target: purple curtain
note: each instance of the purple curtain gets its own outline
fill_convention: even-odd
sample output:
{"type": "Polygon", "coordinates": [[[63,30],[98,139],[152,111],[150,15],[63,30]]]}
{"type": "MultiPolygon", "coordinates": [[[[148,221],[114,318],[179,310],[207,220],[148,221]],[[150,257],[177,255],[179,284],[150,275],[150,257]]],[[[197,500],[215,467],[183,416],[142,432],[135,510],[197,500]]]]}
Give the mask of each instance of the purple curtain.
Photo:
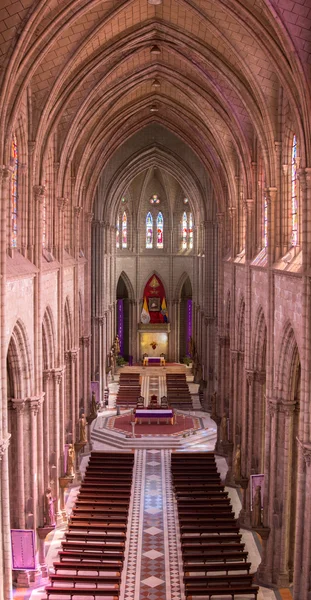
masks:
{"type": "Polygon", "coordinates": [[[120,352],[123,357],[124,353],[124,314],[123,299],[117,301],[118,319],[118,334],[120,342],[120,352]]]}
{"type": "Polygon", "coordinates": [[[192,336],[192,300],[187,300],[187,323],[186,342],[186,352],[187,356],[190,356],[189,347],[190,339],[192,336]]]}

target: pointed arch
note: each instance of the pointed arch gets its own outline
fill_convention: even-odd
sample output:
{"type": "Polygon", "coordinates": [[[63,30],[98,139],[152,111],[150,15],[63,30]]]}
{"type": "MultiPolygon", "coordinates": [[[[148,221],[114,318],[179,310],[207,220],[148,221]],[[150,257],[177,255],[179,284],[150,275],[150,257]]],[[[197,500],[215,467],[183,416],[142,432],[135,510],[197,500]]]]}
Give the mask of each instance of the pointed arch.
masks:
{"type": "Polygon", "coordinates": [[[121,280],[122,278],[127,289],[129,299],[133,300],[135,299],[135,295],[133,286],[128,276],[125,272],[126,271],[122,271],[119,276],[117,282],[116,291],[117,289],[120,278],[121,280]]]}
{"type": "Polygon", "coordinates": [[[32,391],[31,387],[32,383],[32,376],[33,372],[30,346],[25,326],[20,319],[16,323],[12,332],[8,348],[7,357],[8,370],[10,381],[10,391],[13,398],[25,398],[32,395],[32,391]]]}
{"type": "Polygon", "coordinates": [[[185,270],[180,277],[176,286],[175,289],[174,299],[179,300],[180,300],[183,287],[188,278],[191,286],[191,291],[193,294],[193,286],[190,274],[188,274],[185,270]]]}
{"type": "Polygon", "coordinates": [[[50,306],[47,306],[44,315],[42,323],[42,338],[43,360],[43,369],[46,370],[53,368],[55,365],[55,329],[53,315],[50,306]]]}
{"type": "Polygon", "coordinates": [[[255,370],[263,373],[266,369],[266,356],[267,334],[267,328],[263,308],[260,306],[257,311],[255,322],[254,334],[253,339],[253,365],[255,370]]]}
{"type": "Polygon", "coordinates": [[[291,322],[289,320],[285,326],[281,344],[276,377],[276,385],[278,392],[279,398],[288,402],[294,400],[295,391],[294,388],[294,382],[296,379],[296,375],[297,365],[300,364],[300,356],[299,349],[291,322]]]}
{"type": "Polygon", "coordinates": [[[65,302],[64,313],[64,351],[68,351],[71,350],[72,346],[72,313],[71,311],[69,298],[68,295],[65,302]]]}

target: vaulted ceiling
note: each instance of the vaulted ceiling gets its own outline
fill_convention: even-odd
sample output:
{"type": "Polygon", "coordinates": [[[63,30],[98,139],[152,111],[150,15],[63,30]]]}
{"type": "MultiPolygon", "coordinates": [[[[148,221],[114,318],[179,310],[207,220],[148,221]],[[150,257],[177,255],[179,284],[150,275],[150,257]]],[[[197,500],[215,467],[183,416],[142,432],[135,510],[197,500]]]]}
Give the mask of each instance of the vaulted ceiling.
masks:
{"type": "Polygon", "coordinates": [[[311,9],[307,3],[278,0],[69,0],[2,0],[0,14],[0,55],[2,64],[1,149],[5,165],[7,137],[26,98],[32,112],[28,128],[30,137],[35,143],[35,168],[38,181],[51,140],[57,135],[57,160],[59,164],[59,187],[64,186],[69,167],[78,187],[85,186],[92,198],[103,169],[128,141],[139,134],[142,140],[133,149],[132,167],[133,177],[141,170],[142,155],[158,166],[166,153],[171,167],[178,161],[166,143],[166,134],[157,144],[144,133],[155,123],[167,132],[167,141],[174,136],[181,148],[186,145],[205,168],[220,198],[224,188],[234,187],[237,174],[243,178],[246,194],[251,194],[250,167],[252,162],[255,142],[259,144],[267,166],[269,183],[273,186],[275,173],[273,167],[274,142],[278,139],[280,95],[286,96],[297,131],[305,131],[304,160],[308,161],[310,138],[306,126],[310,109],[310,37],[311,9]]]}

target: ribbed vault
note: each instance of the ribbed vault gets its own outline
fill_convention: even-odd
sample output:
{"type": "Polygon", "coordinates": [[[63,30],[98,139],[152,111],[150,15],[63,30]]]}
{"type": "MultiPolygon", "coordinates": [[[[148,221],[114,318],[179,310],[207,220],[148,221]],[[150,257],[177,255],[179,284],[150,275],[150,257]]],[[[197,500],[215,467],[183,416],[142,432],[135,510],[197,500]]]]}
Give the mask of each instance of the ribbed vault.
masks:
{"type": "MultiPolygon", "coordinates": [[[[310,108],[304,92],[309,85],[310,66],[306,30],[302,28],[291,29],[292,21],[279,0],[271,3],[266,0],[248,1],[164,0],[160,5],[152,5],[146,0],[73,0],[32,2],[25,0],[19,3],[22,8],[13,15],[9,3],[4,1],[1,51],[5,57],[6,67],[2,72],[3,96],[7,100],[1,107],[1,150],[4,164],[8,163],[9,149],[7,143],[27,92],[28,104],[31,108],[31,121],[28,125],[34,144],[36,178],[39,184],[43,182],[48,153],[57,132],[58,196],[66,196],[70,178],[74,177],[77,203],[91,210],[98,181],[105,166],[125,142],[152,123],[159,123],[190,147],[211,177],[221,211],[223,198],[232,206],[236,204],[235,179],[239,177],[246,198],[252,196],[251,164],[255,145],[259,144],[265,167],[267,185],[275,185],[277,176],[273,145],[278,136],[278,107],[281,94],[289,104],[294,128],[298,135],[310,108]],[[155,45],[159,53],[150,52],[155,45]]],[[[310,136],[300,134],[302,163],[308,164],[310,136]]]]}

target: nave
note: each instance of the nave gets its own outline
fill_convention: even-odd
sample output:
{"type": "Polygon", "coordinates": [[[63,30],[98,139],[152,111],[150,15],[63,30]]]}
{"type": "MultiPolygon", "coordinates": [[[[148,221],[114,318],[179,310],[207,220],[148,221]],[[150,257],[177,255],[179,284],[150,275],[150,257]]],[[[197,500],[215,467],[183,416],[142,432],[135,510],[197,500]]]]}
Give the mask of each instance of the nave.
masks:
{"type": "MultiPolygon", "coordinates": [[[[129,471],[123,483],[128,487],[128,480],[132,481],[131,493],[129,498],[127,528],[122,575],[117,597],[123,600],[183,600],[187,597],[183,577],[183,561],[181,532],[179,527],[178,504],[176,498],[176,483],[172,479],[172,466],[178,457],[200,456],[203,451],[209,454],[214,450],[216,438],[214,423],[208,414],[200,410],[192,410],[190,416],[200,420],[206,432],[210,431],[209,437],[201,438],[196,442],[195,437],[185,438],[179,451],[163,448],[164,436],[142,436],[145,447],[140,449],[135,447],[136,438],[126,440],[131,444],[128,451],[122,452],[98,440],[95,432],[102,429],[102,424],[111,418],[109,414],[115,415],[116,411],[109,406],[107,410],[102,410],[92,425],[92,452],[82,458],[80,469],[83,480],[82,486],[74,485],[69,491],[66,506],[67,515],[70,515],[69,529],[76,518],[75,511],[83,493],[83,489],[92,480],[93,493],[90,487],[84,490],[88,495],[84,502],[94,502],[100,487],[114,478],[116,491],[121,484],[122,472],[120,470],[118,483],[118,469],[110,471],[118,457],[134,457],[132,478],[129,471]],[[106,458],[106,472],[102,471],[100,483],[87,478],[94,477],[94,461],[99,460],[104,451],[106,458]]],[[[55,564],[58,565],[57,573],[61,573],[58,551],[64,552],[64,541],[68,542],[67,526],[57,527],[52,540],[48,542],[46,560],[50,574],[55,572],[55,564]]],[[[248,554],[247,563],[251,563],[250,573],[255,573],[260,562],[260,545],[255,533],[241,529],[241,540],[248,554]]],[[[159,392],[159,376],[152,370],[144,374],[145,380],[142,389],[150,394],[159,392]]],[[[233,508],[234,516],[237,517],[241,509],[241,501],[237,488],[225,488],[233,508]]],[[[47,598],[45,591],[47,580],[30,594],[16,595],[18,599],[42,600],[47,598]]],[[[280,592],[275,592],[266,588],[259,588],[258,600],[281,600],[280,592]]],[[[227,465],[224,457],[216,456],[217,468],[223,483],[227,472],[227,465]]],[[[115,382],[111,387],[109,404],[113,404],[119,387],[115,382]]],[[[95,535],[93,530],[84,529],[83,539],[86,543],[87,536],[95,535]]],[[[236,600],[244,598],[248,600],[255,596],[247,595],[235,595],[236,600]]],[[[117,492],[111,507],[117,507],[119,494],[117,492]]],[[[86,574],[91,571],[74,571],[74,574],[86,574]]],[[[59,591],[57,595],[50,594],[50,600],[60,597],[59,591]]],[[[123,408],[120,413],[126,414],[129,409],[123,408]]],[[[120,574],[122,570],[113,573],[113,577],[120,574]]],[[[79,598],[88,598],[93,596],[83,596],[79,593],[79,598]]],[[[191,391],[197,388],[189,383],[191,391]]],[[[229,597],[218,595],[221,600],[229,597]]],[[[222,535],[229,536],[232,534],[223,532],[222,535]]],[[[219,572],[215,571],[213,574],[219,577],[219,572]]],[[[193,517],[198,509],[193,509],[193,517]]],[[[225,569],[220,575],[226,575],[225,569]]],[[[159,425],[160,430],[166,427],[159,425]]],[[[76,536],[80,533],[75,529],[76,536]]],[[[238,571],[234,570],[235,577],[238,571]]]]}

